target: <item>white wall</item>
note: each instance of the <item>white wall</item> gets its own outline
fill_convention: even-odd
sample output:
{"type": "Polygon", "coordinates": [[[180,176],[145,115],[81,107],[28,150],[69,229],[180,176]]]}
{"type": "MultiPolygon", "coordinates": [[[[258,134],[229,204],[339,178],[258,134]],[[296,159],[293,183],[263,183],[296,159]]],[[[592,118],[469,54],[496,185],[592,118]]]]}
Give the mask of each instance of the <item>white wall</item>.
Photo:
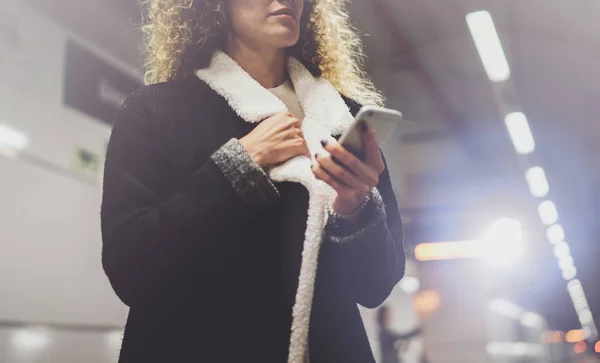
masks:
{"type": "Polygon", "coordinates": [[[62,105],[63,55],[67,33],[58,26],[23,3],[7,1],[0,10],[3,19],[8,19],[18,29],[20,40],[18,48],[0,44],[0,124],[23,133],[29,140],[28,146],[16,159],[0,155],[0,270],[0,321],[118,326],[123,324],[127,309],[113,294],[101,268],[99,217],[100,193],[100,175],[88,175],[73,169],[72,159],[74,148],[80,147],[102,156],[110,133],[109,126],[62,105]]]}

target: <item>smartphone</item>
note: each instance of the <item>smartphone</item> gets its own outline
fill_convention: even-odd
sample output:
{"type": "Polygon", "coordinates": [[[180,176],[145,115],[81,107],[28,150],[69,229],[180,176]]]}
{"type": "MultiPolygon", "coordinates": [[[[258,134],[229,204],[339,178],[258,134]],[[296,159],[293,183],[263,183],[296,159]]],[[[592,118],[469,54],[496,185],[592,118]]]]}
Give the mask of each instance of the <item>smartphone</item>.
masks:
{"type": "Polygon", "coordinates": [[[361,139],[360,124],[363,121],[371,128],[375,131],[380,147],[393,132],[403,118],[402,114],[399,111],[380,107],[368,106],[364,106],[356,115],[352,125],[343,135],[338,141],[341,145],[361,159],[364,158],[365,152],[361,139]]]}

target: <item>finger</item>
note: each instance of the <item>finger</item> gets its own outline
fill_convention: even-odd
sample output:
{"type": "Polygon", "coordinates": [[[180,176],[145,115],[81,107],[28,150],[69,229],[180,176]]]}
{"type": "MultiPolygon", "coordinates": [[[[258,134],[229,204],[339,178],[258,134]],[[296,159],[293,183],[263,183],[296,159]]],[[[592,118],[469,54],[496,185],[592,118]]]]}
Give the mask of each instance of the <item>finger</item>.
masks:
{"type": "Polygon", "coordinates": [[[284,131],[284,139],[289,140],[293,139],[300,138],[304,140],[304,136],[302,130],[298,128],[291,128],[284,131]]]}
{"type": "Polygon", "coordinates": [[[308,145],[305,139],[303,137],[302,139],[303,144],[302,149],[302,154],[306,155],[310,160],[311,157],[311,153],[309,149],[308,145]]]}
{"type": "Polygon", "coordinates": [[[354,190],[350,187],[346,185],[342,182],[338,180],[326,171],[323,167],[318,164],[316,164],[311,168],[316,178],[323,181],[332,187],[339,195],[343,196],[348,197],[354,194],[354,190]]]}
{"type": "Polygon", "coordinates": [[[294,146],[293,148],[294,152],[294,156],[303,155],[308,156],[306,157],[311,158],[311,154],[306,141],[305,139],[300,137],[293,140],[294,146]]]}
{"type": "Polygon", "coordinates": [[[365,149],[366,153],[365,162],[368,165],[380,174],[383,172],[385,166],[383,160],[381,152],[379,147],[379,143],[375,132],[373,128],[367,127],[366,131],[361,132],[361,137],[363,145],[365,145],[365,149]]]}
{"type": "Polygon", "coordinates": [[[342,166],[332,159],[331,155],[324,155],[316,154],[315,158],[322,168],[338,180],[342,181],[345,184],[359,192],[364,192],[368,191],[369,187],[363,183],[353,174],[347,169],[342,166]]]}
{"type": "Polygon", "coordinates": [[[289,139],[281,142],[276,149],[272,151],[275,159],[279,162],[283,162],[300,155],[304,155],[310,158],[310,153],[306,144],[304,140],[300,139],[289,139]]]}
{"type": "Polygon", "coordinates": [[[303,154],[310,158],[311,156],[306,139],[305,140],[303,132],[302,130],[298,128],[294,128],[294,129],[287,130],[284,137],[284,140],[291,140],[300,143],[303,149],[299,154],[303,154]]]}
{"type": "Polygon", "coordinates": [[[336,161],[356,175],[361,182],[368,185],[375,186],[378,182],[378,173],[346,149],[334,139],[324,141],[324,147],[336,161]]]}
{"type": "Polygon", "coordinates": [[[290,114],[289,115],[285,114],[287,115],[283,115],[282,119],[277,122],[277,128],[278,126],[280,130],[286,130],[300,127],[300,120],[290,114]]]}

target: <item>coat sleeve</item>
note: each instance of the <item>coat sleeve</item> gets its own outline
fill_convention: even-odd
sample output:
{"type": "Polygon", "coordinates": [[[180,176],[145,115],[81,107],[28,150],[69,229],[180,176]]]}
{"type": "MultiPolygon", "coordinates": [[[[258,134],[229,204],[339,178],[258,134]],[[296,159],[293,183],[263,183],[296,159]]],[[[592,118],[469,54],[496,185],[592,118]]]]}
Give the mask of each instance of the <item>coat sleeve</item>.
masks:
{"type": "Polygon", "coordinates": [[[340,255],[345,278],[349,279],[348,285],[354,293],[357,303],[368,308],[374,308],[382,304],[389,295],[394,287],[404,275],[405,267],[405,254],[403,246],[403,229],[398,204],[391,183],[389,172],[386,166],[379,183],[371,192],[367,203],[356,219],[350,222],[331,215],[326,232],[328,242],[336,246],[340,255]]]}
{"type": "Polygon", "coordinates": [[[143,102],[129,98],[121,111],[112,133],[107,152],[101,213],[102,236],[103,240],[102,257],[103,267],[116,293],[125,304],[132,306],[164,294],[174,286],[179,286],[193,280],[193,276],[214,275],[216,263],[210,264],[211,260],[224,260],[215,254],[226,254],[229,246],[218,238],[226,224],[235,224],[237,220],[262,205],[278,198],[278,192],[265,173],[250,157],[243,147],[234,138],[206,158],[203,165],[179,185],[171,195],[162,195],[160,186],[161,172],[157,166],[153,131],[143,102]],[[201,261],[194,257],[205,255],[201,261]]]}

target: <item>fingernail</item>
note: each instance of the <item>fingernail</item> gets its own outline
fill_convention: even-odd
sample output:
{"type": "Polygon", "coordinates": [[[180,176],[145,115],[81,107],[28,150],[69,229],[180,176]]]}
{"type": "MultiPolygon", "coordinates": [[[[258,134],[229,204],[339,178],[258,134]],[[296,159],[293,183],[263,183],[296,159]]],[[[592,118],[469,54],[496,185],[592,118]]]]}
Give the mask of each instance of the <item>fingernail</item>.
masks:
{"type": "Polygon", "coordinates": [[[319,157],[319,153],[315,153],[314,158],[315,156],[315,160],[319,157]]]}
{"type": "Polygon", "coordinates": [[[368,126],[366,122],[365,121],[361,121],[360,124],[360,131],[363,132],[367,132],[368,128],[368,126]]]}
{"type": "Polygon", "coordinates": [[[327,139],[323,139],[320,141],[323,147],[324,147],[328,144],[329,140],[327,139]]]}

